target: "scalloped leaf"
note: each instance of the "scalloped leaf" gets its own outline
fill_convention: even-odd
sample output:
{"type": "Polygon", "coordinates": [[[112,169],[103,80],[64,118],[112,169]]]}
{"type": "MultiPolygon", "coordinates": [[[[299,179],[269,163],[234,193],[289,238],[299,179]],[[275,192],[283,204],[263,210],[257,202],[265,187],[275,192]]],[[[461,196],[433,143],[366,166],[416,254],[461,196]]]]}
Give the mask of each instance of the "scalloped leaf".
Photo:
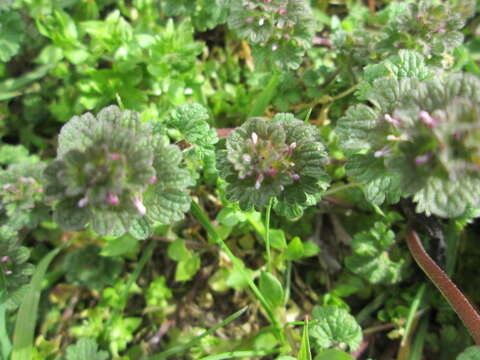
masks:
{"type": "Polygon", "coordinates": [[[352,248],[354,255],[346,257],[345,263],[350,271],[363,277],[373,284],[394,284],[401,280],[402,272],[404,271],[405,261],[406,260],[402,259],[395,261],[391,259],[389,252],[395,243],[395,234],[384,224],[380,222],[376,222],[370,230],[358,233],[354,237],[352,241],[352,248]]]}
{"type": "Polygon", "coordinates": [[[20,13],[13,11],[6,11],[4,12],[0,11],[0,61],[4,62],[8,61],[19,52],[21,43],[24,37],[24,25],[20,13]]]}
{"type": "Polygon", "coordinates": [[[333,307],[324,307],[316,306],[313,310],[312,315],[312,319],[309,323],[309,334],[312,340],[312,344],[318,351],[342,345],[347,345],[353,351],[357,350],[363,338],[361,328],[357,323],[354,317],[349,314],[345,309],[333,307]]]}
{"type": "Polygon", "coordinates": [[[426,185],[414,195],[413,199],[417,204],[416,211],[426,213],[427,215],[434,214],[441,217],[449,218],[461,216],[468,209],[469,205],[474,207],[480,205],[480,178],[462,177],[455,180],[436,178],[432,178],[428,180],[426,185]]]}
{"type": "Polygon", "coordinates": [[[99,351],[97,343],[94,339],[84,338],[80,338],[75,345],[68,345],[66,352],[66,360],[106,360],[109,358],[109,354],[105,351],[99,351]]]}
{"type": "Polygon", "coordinates": [[[381,205],[385,201],[390,204],[398,202],[401,196],[400,182],[400,178],[398,174],[387,169],[382,158],[376,158],[369,154],[367,155],[357,154],[350,157],[346,165],[346,170],[348,175],[353,177],[355,181],[364,184],[364,192],[367,200],[377,205],[381,205]]]}

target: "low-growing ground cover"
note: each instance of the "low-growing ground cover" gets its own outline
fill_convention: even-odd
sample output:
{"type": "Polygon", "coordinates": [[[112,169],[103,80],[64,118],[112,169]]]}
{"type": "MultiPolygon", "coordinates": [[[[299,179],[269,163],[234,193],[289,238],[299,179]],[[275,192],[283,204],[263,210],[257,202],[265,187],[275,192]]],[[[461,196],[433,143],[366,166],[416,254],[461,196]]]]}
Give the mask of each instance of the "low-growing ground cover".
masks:
{"type": "Polygon", "coordinates": [[[474,0],[370,1],[279,0],[0,0],[0,360],[170,359],[381,360],[480,359],[480,318],[475,305],[480,303],[479,251],[476,246],[480,232],[480,43],[479,6],[474,0]]]}

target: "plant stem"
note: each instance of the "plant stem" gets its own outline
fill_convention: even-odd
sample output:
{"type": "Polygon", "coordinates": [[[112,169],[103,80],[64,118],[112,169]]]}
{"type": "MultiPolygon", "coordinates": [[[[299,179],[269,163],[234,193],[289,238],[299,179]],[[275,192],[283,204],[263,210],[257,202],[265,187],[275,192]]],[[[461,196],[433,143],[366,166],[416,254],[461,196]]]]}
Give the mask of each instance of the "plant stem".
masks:
{"type": "Polygon", "coordinates": [[[280,78],[280,72],[273,72],[273,73],[266,88],[262,91],[253,105],[251,110],[249,114],[249,117],[263,116],[266,108],[267,108],[275,94],[280,78]]]}
{"type": "Polygon", "coordinates": [[[214,240],[217,245],[225,252],[233,264],[237,271],[239,271],[248,284],[250,288],[260,302],[266,313],[270,321],[276,329],[277,336],[281,343],[285,343],[285,338],[282,327],[273,310],[251,278],[251,276],[246,272],[243,264],[233,253],[211,224],[209,219],[202,208],[198,204],[196,201],[192,201],[191,208],[191,212],[204,228],[207,232],[214,240]]]}
{"type": "Polygon", "coordinates": [[[431,258],[425,251],[417,233],[410,229],[407,234],[407,244],[412,255],[417,263],[426,274],[448,302],[460,318],[470,333],[476,344],[480,346],[480,316],[473,305],[443,271],[431,258]]]}
{"type": "Polygon", "coordinates": [[[265,228],[265,241],[267,257],[267,268],[268,272],[272,273],[272,262],[271,258],[270,241],[270,223],[271,211],[273,203],[273,198],[271,198],[268,204],[266,209],[265,228]]]}

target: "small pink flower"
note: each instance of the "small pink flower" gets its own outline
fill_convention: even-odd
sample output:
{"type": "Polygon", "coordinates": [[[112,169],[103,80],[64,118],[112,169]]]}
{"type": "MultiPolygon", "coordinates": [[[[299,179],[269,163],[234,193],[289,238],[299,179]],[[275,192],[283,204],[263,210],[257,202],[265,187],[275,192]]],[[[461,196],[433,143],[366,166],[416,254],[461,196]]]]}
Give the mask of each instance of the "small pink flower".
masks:
{"type": "Polygon", "coordinates": [[[7,263],[9,260],[9,256],[3,256],[0,260],[1,263],[7,263]]]}
{"type": "Polygon", "coordinates": [[[287,10],[283,8],[280,8],[278,12],[279,12],[280,15],[285,15],[287,14],[287,10]]]}
{"type": "Polygon", "coordinates": [[[386,147],[382,149],[377,151],[373,154],[375,158],[377,158],[382,157],[386,155],[390,152],[390,149],[387,147],[386,147]]]}
{"type": "Polygon", "coordinates": [[[290,35],[288,34],[284,34],[284,36],[283,36],[285,40],[289,40],[290,39],[290,35]]]}
{"type": "Polygon", "coordinates": [[[419,112],[419,116],[422,122],[426,125],[430,127],[433,127],[437,125],[439,121],[431,116],[427,111],[423,110],[419,112]]]}
{"type": "Polygon", "coordinates": [[[264,3],[267,4],[272,2],[272,0],[264,0],[264,3]]]}
{"type": "Polygon", "coordinates": [[[77,204],[79,208],[84,208],[88,203],[88,197],[87,196],[83,197],[83,198],[79,200],[77,204]]]}
{"type": "Polygon", "coordinates": [[[276,175],[278,172],[275,168],[271,168],[268,170],[268,174],[272,176],[276,175]]]}
{"type": "Polygon", "coordinates": [[[384,119],[389,123],[395,127],[398,127],[400,124],[400,120],[389,115],[390,114],[385,114],[384,119]]]}
{"type": "Polygon", "coordinates": [[[118,205],[120,201],[118,195],[111,193],[109,193],[108,196],[108,203],[113,206],[117,206],[118,205]]]}
{"type": "Polygon", "coordinates": [[[152,177],[147,181],[151,184],[155,184],[157,182],[157,178],[158,177],[154,176],[152,177]]]}
{"type": "Polygon", "coordinates": [[[300,179],[300,175],[295,173],[294,172],[291,176],[291,178],[295,181],[296,181],[300,179]]]}
{"type": "Polygon", "coordinates": [[[255,20],[254,19],[253,17],[249,17],[245,19],[245,22],[247,23],[251,23],[255,20]]]}
{"type": "Polygon", "coordinates": [[[142,216],[146,214],[146,208],[143,203],[141,197],[142,196],[136,195],[133,201],[134,205],[136,208],[139,214],[142,215],[142,216]]]}
{"type": "Polygon", "coordinates": [[[426,163],[431,160],[431,155],[430,153],[426,153],[426,154],[418,156],[415,158],[415,162],[416,166],[420,166],[426,163]]]}
{"type": "Polygon", "coordinates": [[[110,153],[110,158],[113,160],[119,160],[121,158],[121,154],[119,153],[112,153],[111,155],[110,153]]]}

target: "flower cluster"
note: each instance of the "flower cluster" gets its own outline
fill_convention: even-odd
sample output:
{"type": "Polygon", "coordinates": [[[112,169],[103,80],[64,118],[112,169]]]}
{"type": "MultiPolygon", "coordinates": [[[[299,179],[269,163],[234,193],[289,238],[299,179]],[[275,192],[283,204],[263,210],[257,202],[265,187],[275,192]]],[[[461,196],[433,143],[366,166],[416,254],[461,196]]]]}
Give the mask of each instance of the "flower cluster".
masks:
{"type": "Polygon", "coordinates": [[[0,277],[5,286],[7,293],[7,300],[18,290],[24,285],[28,283],[30,277],[33,273],[34,266],[26,262],[28,261],[31,252],[25,247],[21,246],[15,232],[3,227],[0,232],[0,277]]]}
{"type": "Polygon", "coordinates": [[[240,37],[246,39],[253,44],[254,56],[260,61],[265,60],[279,68],[288,69],[294,69],[298,67],[305,52],[311,45],[314,33],[314,19],[307,1],[303,0],[240,0],[232,3],[228,23],[230,27],[236,30],[240,37]]]}
{"type": "Polygon", "coordinates": [[[141,122],[138,113],[130,111],[122,111],[117,107],[111,106],[102,110],[96,117],[89,113],[74,118],[61,129],[57,159],[48,165],[45,171],[46,183],[45,194],[48,200],[60,200],[56,207],[55,219],[62,227],[72,230],[81,230],[89,222],[99,234],[121,234],[129,230],[134,220],[145,215],[150,219],[166,223],[177,219],[188,209],[189,201],[185,188],[191,184],[187,171],[177,168],[182,157],[178,148],[167,144],[162,138],[153,135],[149,126],[141,122]]]}
{"type": "Polygon", "coordinates": [[[226,150],[219,151],[218,164],[221,176],[229,183],[227,190],[227,196],[230,201],[239,201],[241,208],[245,210],[254,207],[261,210],[271,198],[291,204],[301,204],[305,202],[308,194],[316,194],[320,192],[323,184],[328,183],[329,179],[323,169],[326,158],[326,153],[317,130],[312,126],[294,118],[292,114],[279,114],[271,122],[260,118],[253,118],[249,120],[227,137],[226,150]]]}
{"type": "Polygon", "coordinates": [[[23,162],[21,163],[13,164],[4,170],[0,170],[0,208],[2,212],[2,217],[0,221],[1,226],[5,225],[14,230],[19,230],[24,227],[34,228],[41,219],[46,215],[48,211],[47,207],[43,204],[43,198],[42,173],[44,169],[44,163],[38,162],[23,162]]]}
{"type": "Polygon", "coordinates": [[[351,150],[354,139],[358,138],[364,149],[369,149],[369,153],[352,157],[354,164],[350,166],[351,174],[370,173],[372,178],[364,180],[373,181],[389,178],[388,182],[398,184],[400,192],[407,196],[412,196],[417,205],[417,211],[444,217],[452,217],[461,215],[469,205],[480,206],[480,80],[470,75],[453,74],[440,76],[423,82],[412,79],[395,80],[389,79],[380,79],[374,82],[375,89],[371,90],[367,96],[369,101],[377,106],[373,109],[365,105],[359,105],[350,109],[345,117],[341,119],[337,128],[344,147],[351,150]],[[349,135],[345,130],[350,127],[349,135]]]}
{"type": "Polygon", "coordinates": [[[459,1],[454,5],[446,1],[439,3],[428,1],[413,2],[407,5],[406,11],[396,18],[387,28],[388,37],[385,43],[391,43],[398,48],[402,48],[413,49],[423,53],[428,58],[435,56],[441,57],[449,53],[463,42],[463,36],[460,30],[464,27],[466,20],[474,14],[475,6],[475,2],[468,0],[459,1]]]}

